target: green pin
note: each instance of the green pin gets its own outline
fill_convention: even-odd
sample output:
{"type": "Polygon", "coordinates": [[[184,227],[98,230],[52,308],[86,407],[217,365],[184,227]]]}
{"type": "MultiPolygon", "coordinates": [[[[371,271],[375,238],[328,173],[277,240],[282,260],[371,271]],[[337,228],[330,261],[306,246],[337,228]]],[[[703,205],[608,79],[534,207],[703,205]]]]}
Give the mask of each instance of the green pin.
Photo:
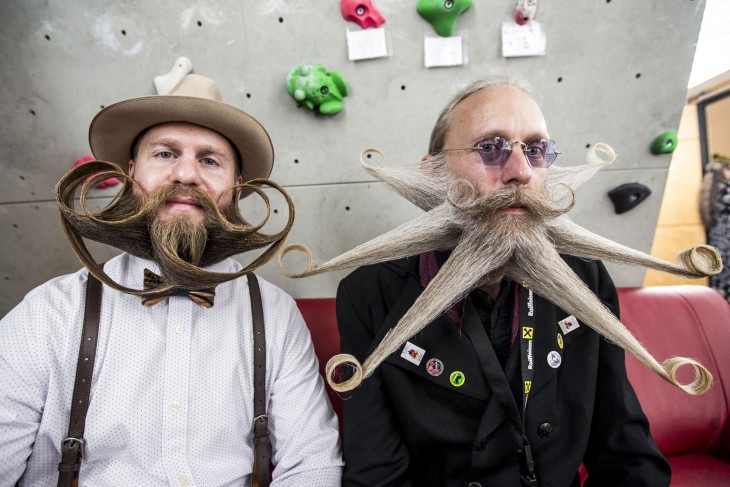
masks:
{"type": "Polygon", "coordinates": [[[465,378],[464,374],[460,371],[455,371],[450,374],[450,378],[449,379],[451,384],[455,387],[459,387],[463,385],[465,381],[465,378]]]}

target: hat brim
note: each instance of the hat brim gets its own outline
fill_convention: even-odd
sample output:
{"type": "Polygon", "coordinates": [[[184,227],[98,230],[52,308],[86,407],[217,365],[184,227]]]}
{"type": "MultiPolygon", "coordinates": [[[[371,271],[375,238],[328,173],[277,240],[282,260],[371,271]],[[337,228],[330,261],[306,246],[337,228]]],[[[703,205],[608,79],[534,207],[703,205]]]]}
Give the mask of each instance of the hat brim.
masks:
{"type": "Polygon", "coordinates": [[[273,145],[267,132],[259,122],[244,111],[222,102],[198,97],[171,95],[173,96],[147,96],[123,101],[109,106],[98,113],[92,121],[89,130],[89,142],[92,153],[96,159],[117,163],[126,171],[131,155],[131,146],[137,136],[146,129],[159,124],[171,122],[184,122],[199,125],[217,132],[226,137],[238,150],[242,159],[242,176],[245,181],[258,178],[268,178],[272,170],[274,157],[273,145]]]}

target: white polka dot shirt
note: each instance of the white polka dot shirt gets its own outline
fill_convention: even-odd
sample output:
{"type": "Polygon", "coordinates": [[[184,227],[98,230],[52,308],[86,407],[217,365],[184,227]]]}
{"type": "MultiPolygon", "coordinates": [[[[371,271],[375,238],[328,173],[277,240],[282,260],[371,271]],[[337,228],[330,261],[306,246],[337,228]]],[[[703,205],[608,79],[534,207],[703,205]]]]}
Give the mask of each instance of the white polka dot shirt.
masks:
{"type": "MultiPolygon", "coordinates": [[[[104,286],[98,344],[85,432],[86,454],[80,470],[80,485],[191,486],[251,486],[253,461],[252,436],[253,404],[253,333],[247,278],[240,278],[217,286],[214,306],[207,310],[185,297],[174,296],[151,307],[143,307],[139,298],[104,286]]],[[[35,289],[0,322],[0,486],[56,486],[61,441],[66,437],[83,317],[87,272],[84,268],[74,274],[57,278],[35,289]]],[[[308,330],[292,298],[259,277],[266,328],[266,396],[274,469],[272,486],[339,486],[342,466],[337,421],[325,393],[308,330]]],[[[106,263],[106,272],[120,284],[140,290],[145,267],[159,273],[156,264],[124,254],[106,263]]],[[[242,267],[231,258],[209,268],[218,272],[236,272],[242,267]]]]}

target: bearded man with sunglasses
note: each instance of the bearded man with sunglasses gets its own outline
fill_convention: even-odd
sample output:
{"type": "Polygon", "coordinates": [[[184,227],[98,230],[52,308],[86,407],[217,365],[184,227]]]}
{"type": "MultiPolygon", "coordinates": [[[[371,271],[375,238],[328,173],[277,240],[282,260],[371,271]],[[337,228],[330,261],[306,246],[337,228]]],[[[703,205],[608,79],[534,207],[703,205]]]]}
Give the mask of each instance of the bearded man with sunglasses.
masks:
{"type": "MultiPolygon", "coordinates": [[[[585,464],[589,486],[667,486],[670,478],[669,466],[652,439],[646,418],[626,375],[623,350],[607,341],[557,307],[501,276],[493,276],[404,344],[402,352],[391,355],[344,400],[344,449],[346,462],[343,486],[580,486],[579,465],[585,464]]],[[[469,182],[480,196],[506,189],[543,192],[548,169],[559,153],[529,86],[521,77],[491,76],[476,81],[457,94],[438,117],[420,171],[446,167],[451,178],[469,182]]],[[[398,260],[359,268],[341,282],[336,299],[342,351],[363,363],[421,294],[450,256],[450,248],[398,260]]],[[[618,314],[617,292],[602,263],[565,256],[562,258],[608,308],[618,314]]],[[[512,203],[496,209],[490,222],[503,240],[527,238],[513,222],[528,221],[537,210],[524,203],[512,203]]],[[[481,272],[464,266],[461,273],[481,272]]]]}

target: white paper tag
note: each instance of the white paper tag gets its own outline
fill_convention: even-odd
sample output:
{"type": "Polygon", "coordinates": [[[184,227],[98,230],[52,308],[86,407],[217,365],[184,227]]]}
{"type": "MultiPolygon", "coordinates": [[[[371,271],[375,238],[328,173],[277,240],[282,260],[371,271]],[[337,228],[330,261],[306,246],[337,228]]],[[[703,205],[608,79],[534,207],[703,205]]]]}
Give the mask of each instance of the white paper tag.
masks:
{"type": "Polygon", "coordinates": [[[533,21],[521,26],[514,21],[507,21],[502,23],[502,53],[503,57],[540,56],[544,56],[546,52],[546,38],[542,23],[537,21],[533,21]]]}
{"type": "Polygon", "coordinates": [[[347,30],[347,36],[348,58],[353,61],[383,57],[388,56],[388,52],[385,27],[371,28],[360,30],[347,30]]]}
{"type": "Polygon", "coordinates": [[[427,33],[424,37],[424,65],[428,68],[435,67],[456,66],[464,64],[465,60],[463,42],[463,37],[459,35],[448,37],[442,37],[435,34],[427,33]]]}
{"type": "Polygon", "coordinates": [[[426,351],[422,348],[407,341],[401,353],[401,357],[416,365],[416,366],[420,365],[426,351]]]}

